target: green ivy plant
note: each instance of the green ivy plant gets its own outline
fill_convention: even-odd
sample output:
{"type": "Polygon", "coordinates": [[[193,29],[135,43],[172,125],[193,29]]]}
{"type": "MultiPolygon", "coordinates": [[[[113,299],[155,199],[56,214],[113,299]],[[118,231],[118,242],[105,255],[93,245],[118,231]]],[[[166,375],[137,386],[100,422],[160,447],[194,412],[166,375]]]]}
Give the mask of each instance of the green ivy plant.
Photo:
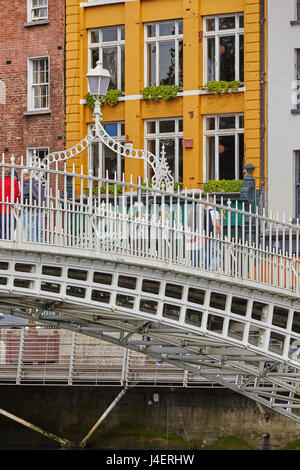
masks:
{"type": "Polygon", "coordinates": [[[204,183],[204,193],[218,193],[222,192],[227,193],[237,193],[241,191],[243,180],[211,180],[206,183],[204,183]]]}
{"type": "Polygon", "coordinates": [[[143,95],[143,99],[147,101],[152,100],[155,102],[159,101],[161,99],[168,101],[172,99],[176,98],[181,89],[181,87],[177,85],[161,85],[159,86],[151,86],[144,88],[142,95],[143,95]]]}
{"type": "Polygon", "coordinates": [[[214,81],[208,81],[204,88],[207,92],[215,94],[221,94],[230,93],[238,91],[240,85],[240,81],[229,81],[231,82],[225,81],[218,81],[212,80],[214,81]]]}
{"type": "MultiPolygon", "coordinates": [[[[108,90],[105,96],[102,96],[98,99],[100,99],[100,104],[102,105],[107,104],[111,106],[115,106],[118,102],[120,96],[122,96],[122,91],[117,89],[110,89],[112,90],[108,90]]],[[[89,93],[87,93],[86,98],[86,103],[90,108],[94,109],[96,98],[92,95],[89,93]]]]}

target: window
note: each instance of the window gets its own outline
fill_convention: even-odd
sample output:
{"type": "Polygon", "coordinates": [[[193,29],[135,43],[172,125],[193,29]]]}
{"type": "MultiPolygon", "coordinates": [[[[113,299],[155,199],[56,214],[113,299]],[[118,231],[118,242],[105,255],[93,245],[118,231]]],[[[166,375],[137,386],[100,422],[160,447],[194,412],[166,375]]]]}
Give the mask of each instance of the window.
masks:
{"type": "Polygon", "coordinates": [[[48,18],[48,0],[28,0],[28,20],[29,22],[48,18]]]}
{"type": "Polygon", "coordinates": [[[227,15],[208,17],[204,17],[204,83],[213,80],[222,81],[244,81],[244,18],[243,14],[231,14],[227,15]]]}
{"type": "Polygon", "coordinates": [[[49,153],[49,148],[43,148],[45,147],[41,148],[27,148],[26,151],[26,164],[29,166],[34,166],[40,161],[44,159],[49,153]]]}
{"type": "Polygon", "coordinates": [[[295,154],[295,162],[296,176],[295,180],[296,185],[296,189],[295,193],[296,197],[296,215],[295,213],[296,218],[300,219],[300,151],[296,151],[295,154]]]}
{"type": "MultiPolygon", "coordinates": [[[[116,174],[117,179],[120,181],[125,170],[124,163],[124,157],[97,141],[94,141],[90,147],[89,152],[89,168],[91,169],[94,176],[105,178],[114,179],[116,174]]],[[[125,126],[124,122],[113,122],[109,123],[104,123],[103,126],[107,133],[115,140],[123,144],[124,146],[125,136],[125,126]]]]}
{"type": "Polygon", "coordinates": [[[296,3],[296,17],[297,21],[300,21],[300,0],[297,0],[296,3]]]}
{"type": "Polygon", "coordinates": [[[300,110],[300,49],[296,49],[296,72],[296,84],[295,88],[296,92],[295,101],[296,109],[299,110],[300,110]]]}
{"type": "MultiPolygon", "coordinates": [[[[163,144],[165,148],[165,156],[175,181],[181,182],[183,175],[183,155],[182,148],[183,126],[182,118],[175,118],[171,119],[149,120],[145,121],[145,149],[156,155],[161,155],[163,144]]],[[[145,172],[150,182],[153,175],[151,166],[145,166],[145,172]]]]}
{"type": "Polygon", "coordinates": [[[229,115],[207,116],[204,119],[204,167],[205,181],[211,180],[232,179],[238,180],[243,178],[244,148],[244,118],[243,114],[233,114],[229,115]]]}
{"type": "Polygon", "coordinates": [[[35,58],[33,59],[29,59],[28,64],[28,110],[43,109],[49,109],[49,58],[35,58]]]}
{"type": "Polygon", "coordinates": [[[111,77],[109,89],[119,89],[124,92],[125,90],[125,30],[124,26],[113,26],[89,31],[89,68],[94,68],[99,59],[105,69],[109,70],[111,77]]]}
{"type": "Polygon", "coordinates": [[[183,86],[183,24],[182,20],[167,21],[145,24],[145,86],[174,85],[183,86]]]}

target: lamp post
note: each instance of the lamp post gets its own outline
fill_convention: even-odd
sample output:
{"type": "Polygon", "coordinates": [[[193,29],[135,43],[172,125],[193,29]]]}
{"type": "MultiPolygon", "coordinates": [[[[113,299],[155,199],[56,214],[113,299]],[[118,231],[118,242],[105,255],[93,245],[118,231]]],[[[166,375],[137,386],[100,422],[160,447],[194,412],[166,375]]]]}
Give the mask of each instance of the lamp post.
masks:
{"type": "Polygon", "coordinates": [[[78,143],[74,146],[62,152],[54,152],[46,156],[42,162],[42,166],[47,167],[52,163],[64,162],[69,159],[77,156],[89,147],[96,139],[103,144],[122,157],[141,159],[145,161],[153,169],[153,175],[151,181],[153,188],[160,189],[164,189],[170,192],[174,192],[174,179],[171,173],[166,157],[164,146],[160,155],[155,155],[150,152],[143,149],[133,149],[131,145],[123,145],[119,142],[114,140],[105,130],[101,123],[102,118],[100,97],[106,95],[111,76],[108,70],[104,69],[100,61],[98,61],[95,68],[91,69],[87,74],[89,93],[95,97],[94,116],[95,124],[89,133],[78,143]]]}

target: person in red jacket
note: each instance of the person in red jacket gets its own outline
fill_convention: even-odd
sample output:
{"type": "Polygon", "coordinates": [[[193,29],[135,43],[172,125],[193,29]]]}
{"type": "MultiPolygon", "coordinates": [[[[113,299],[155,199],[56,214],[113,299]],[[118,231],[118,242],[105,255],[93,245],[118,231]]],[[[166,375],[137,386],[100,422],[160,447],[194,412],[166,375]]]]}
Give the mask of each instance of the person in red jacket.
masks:
{"type": "Polygon", "coordinates": [[[12,225],[11,217],[12,208],[15,202],[21,199],[20,198],[19,184],[16,177],[15,172],[12,177],[11,173],[2,180],[0,178],[0,239],[11,239],[12,231],[12,226],[14,231],[15,225],[15,220],[12,225]]]}

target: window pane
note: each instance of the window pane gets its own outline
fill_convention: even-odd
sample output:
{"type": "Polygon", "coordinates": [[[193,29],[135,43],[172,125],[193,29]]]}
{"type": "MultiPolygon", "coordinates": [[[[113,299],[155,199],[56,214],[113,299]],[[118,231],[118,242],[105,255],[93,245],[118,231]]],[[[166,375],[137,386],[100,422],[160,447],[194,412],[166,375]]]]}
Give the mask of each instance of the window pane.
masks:
{"type": "Polygon", "coordinates": [[[163,144],[165,147],[165,157],[168,163],[171,172],[174,177],[175,175],[175,140],[173,139],[168,139],[162,140],[161,138],[159,147],[161,153],[163,144]]]}
{"type": "Polygon", "coordinates": [[[215,38],[208,38],[207,43],[207,79],[208,81],[215,80],[215,38]]]}
{"type": "Polygon", "coordinates": [[[212,118],[207,118],[206,121],[206,130],[215,130],[215,119],[214,117],[212,118]]]}
{"type": "Polygon", "coordinates": [[[171,85],[175,84],[175,41],[170,41],[166,42],[159,43],[159,85],[171,85]]]}
{"type": "Polygon", "coordinates": [[[172,22],[162,23],[159,24],[159,36],[164,36],[175,35],[175,23],[173,20],[172,22]]]}
{"type": "Polygon", "coordinates": [[[239,17],[239,26],[240,28],[244,28],[244,16],[242,15],[240,16],[239,17]]]}
{"type": "MultiPolygon", "coordinates": [[[[155,140],[148,140],[147,143],[147,150],[153,154],[154,156],[156,153],[156,144],[155,140]]],[[[148,164],[147,172],[149,181],[151,181],[151,179],[153,176],[153,168],[148,164]]]]}
{"type": "Polygon", "coordinates": [[[175,132],[175,121],[173,120],[168,120],[164,121],[164,120],[159,122],[159,133],[162,133],[175,132]]]}
{"type": "Polygon", "coordinates": [[[300,0],[297,0],[297,20],[300,20],[300,0]]]}
{"type": "Polygon", "coordinates": [[[147,44],[148,71],[148,85],[151,86],[155,86],[156,84],[156,46],[151,44],[147,44]]]}
{"type": "Polygon", "coordinates": [[[147,134],[151,134],[156,132],[156,125],[155,121],[151,121],[153,122],[147,122],[147,134]]]}
{"type": "Polygon", "coordinates": [[[230,136],[220,136],[219,139],[219,179],[235,179],[235,136],[234,135],[230,136]]]}
{"type": "Polygon", "coordinates": [[[102,38],[103,42],[116,41],[117,41],[118,37],[117,36],[118,28],[116,27],[112,28],[103,28],[103,36],[102,38]]]}
{"type": "Polygon", "coordinates": [[[235,18],[234,16],[232,17],[227,17],[219,18],[219,30],[235,29],[235,18]]]}
{"type": "Polygon", "coordinates": [[[92,68],[95,68],[97,64],[97,62],[99,59],[99,50],[98,48],[96,49],[92,49],[91,52],[91,64],[92,68]]]}
{"type": "Polygon", "coordinates": [[[104,127],[105,131],[111,136],[113,137],[117,137],[118,135],[118,127],[117,123],[114,123],[110,124],[105,124],[104,127]]]}
{"type": "Polygon", "coordinates": [[[206,30],[207,32],[214,31],[215,31],[215,19],[207,19],[206,22],[206,30]]]}
{"type": "Polygon", "coordinates": [[[121,40],[125,40],[125,27],[123,26],[120,27],[121,33],[121,40]]]}
{"type": "Polygon", "coordinates": [[[108,170],[108,178],[114,179],[113,178],[115,177],[115,173],[117,173],[117,154],[106,146],[103,146],[104,156],[104,162],[105,172],[104,177],[106,177],[106,173],[108,170]]]}
{"type": "Polygon", "coordinates": [[[117,47],[108,47],[110,48],[105,47],[104,49],[103,47],[103,68],[108,70],[110,72],[111,76],[110,82],[109,85],[109,89],[117,89],[117,47]]]}
{"type": "Polygon", "coordinates": [[[239,116],[239,128],[242,129],[244,128],[244,116],[239,116]]]}
{"type": "Polygon", "coordinates": [[[183,22],[184,21],[180,20],[178,22],[178,34],[183,34],[183,22]]]}
{"type": "Polygon", "coordinates": [[[219,120],[219,128],[222,129],[234,129],[235,127],[235,116],[228,116],[224,117],[220,117],[219,120]]]}
{"type": "Polygon", "coordinates": [[[244,37],[245,36],[241,35],[239,37],[239,68],[240,66],[239,75],[239,80],[242,82],[244,82],[244,37]]]}
{"type": "Polygon", "coordinates": [[[99,30],[97,31],[92,31],[91,34],[91,43],[99,43],[99,30]]]}
{"type": "Polygon", "coordinates": [[[92,171],[94,176],[102,176],[100,175],[99,174],[99,142],[93,142],[91,145],[91,165],[92,171]]]}
{"type": "Polygon", "coordinates": [[[120,47],[121,51],[121,90],[124,91],[125,89],[125,45],[124,45],[120,47]]]}
{"type": "Polygon", "coordinates": [[[180,138],[179,141],[178,146],[179,144],[178,155],[179,153],[178,171],[178,181],[181,182],[183,181],[183,153],[182,138],[180,138]]]}
{"type": "Polygon", "coordinates": [[[239,178],[241,181],[244,177],[244,134],[238,134],[239,150],[239,178]]]}
{"type": "Polygon", "coordinates": [[[220,38],[220,80],[231,81],[235,81],[235,36],[224,36],[220,38]]]}
{"type": "Polygon", "coordinates": [[[215,169],[215,136],[210,136],[206,138],[206,150],[207,170],[207,179],[209,180],[213,180],[216,178],[215,169]]]}
{"type": "Polygon", "coordinates": [[[179,83],[178,81],[179,86],[183,87],[183,41],[179,41],[178,47],[179,49],[179,83]]]}
{"type": "Polygon", "coordinates": [[[178,128],[179,132],[182,132],[183,130],[183,121],[184,120],[180,119],[178,121],[178,128]]]}
{"type": "Polygon", "coordinates": [[[149,24],[151,25],[147,25],[147,37],[155,37],[156,35],[156,25],[154,24],[149,24]]]}

